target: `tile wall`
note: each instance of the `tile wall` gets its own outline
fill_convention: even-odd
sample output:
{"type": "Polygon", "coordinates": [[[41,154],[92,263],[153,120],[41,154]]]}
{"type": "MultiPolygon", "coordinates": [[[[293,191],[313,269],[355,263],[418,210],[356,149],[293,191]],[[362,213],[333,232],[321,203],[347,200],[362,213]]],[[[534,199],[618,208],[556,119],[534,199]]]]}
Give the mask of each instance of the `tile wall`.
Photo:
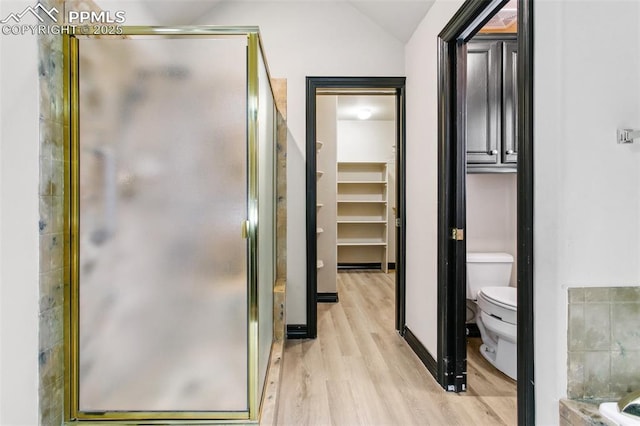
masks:
{"type": "MultiPolygon", "coordinates": [[[[39,159],[40,163],[39,194],[39,221],[37,225],[40,233],[39,268],[39,359],[39,409],[41,426],[59,425],[63,424],[64,406],[64,295],[68,290],[69,283],[65,280],[65,271],[70,267],[65,262],[65,249],[68,242],[65,238],[65,190],[64,174],[65,168],[65,152],[63,102],[63,65],[62,36],[52,34],[40,34],[38,38],[39,118],[39,159]]],[[[39,0],[47,8],[56,7],[58,20],[61,24],[65,9],[82,10],[99,10],[91,0],[39,0]]]]}
{"type": "MultiPolygon", "coordinates": [[[[63,58],[61,37],[53,35],[39,35],[38,40],[38,55],[40,103],[39,119],[40,131],[40,150],[39,221],[37,225],[40,233],[39,318],[39,373],[40,379],[39,390],[40,424],[45,426],[62,424],[64,396],[63,297],[65,286],[64,273],[65,269],[64,258],[65,239],[64,234],[64,147],[63,86],[63,58]]],[[[48,7],[55,7],[62,12],[62,0],[40,1],[48,7]]]]}
{"type": "Polygon", "coordinates": [[[600,288],[570,288],[568,295],[569,304],[568,315],[568,381],[567,396],[571,399],[617,399],[631,391],[640,389],[640,287],[604,287],[600,288]]]}
{"type": "Polygon", "coordinates": [[[286,230],[287,224],[286,171],[288,130],[286,121],[287,113],[287,79],[271,78],[271,84],[277,109],[276,140],[276,210],[276,285],[274,291],[274,339],[280,342],[284,340],[286,324],[285,318],[286,296],[286,264],[287,252],[286,241],[287,237],[286,230]]]}

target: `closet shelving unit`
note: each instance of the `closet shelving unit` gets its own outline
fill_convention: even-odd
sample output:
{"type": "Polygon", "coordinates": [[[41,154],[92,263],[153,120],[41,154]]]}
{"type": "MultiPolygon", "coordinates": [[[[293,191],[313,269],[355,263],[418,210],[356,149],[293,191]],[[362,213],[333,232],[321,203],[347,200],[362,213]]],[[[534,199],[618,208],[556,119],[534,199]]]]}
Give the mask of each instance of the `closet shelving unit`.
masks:
{"type": "Polygon", "coordinates": [[[388,233],[387,213],[388,197],[387,189],[388,183],[386,162],[337,162],[337,189],[336,193],[337,211],[337,237],[338,265],[351,265],[379,266],[384,272],[388,272],[388,259],[387,255],[388,233]]]}
{"type": "MultiPolygon", "coordinates": [[[[320,269],[324,267],[324,261],[321,259],[317,259],[317,269],[320,269]]],[[[323,145],[323,143],[317,140],[316,145],[316,152],[320,152],[321,149],[323,145]]],[[[324,231],[322,227],[317,227],[317,237],[319,237],[321,233],[325,232],[324,231]]],[[[317,180],[321,178],[324,173],[325,172],[319,171],[318,170],[316,174],[317,180]]],[[[323,207],[323,203],[317,202],[316,207],[317,211],[321,208],[323,207]]]]}

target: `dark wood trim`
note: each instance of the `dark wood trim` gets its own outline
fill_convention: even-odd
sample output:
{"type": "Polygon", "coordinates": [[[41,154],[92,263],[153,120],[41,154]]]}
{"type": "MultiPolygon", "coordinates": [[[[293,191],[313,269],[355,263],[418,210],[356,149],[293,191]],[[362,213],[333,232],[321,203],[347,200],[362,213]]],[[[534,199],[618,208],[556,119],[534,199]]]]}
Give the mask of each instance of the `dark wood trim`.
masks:
{"type": "MultiPolygon", "coordinates": [[[[401,224],[405,223],[406,212],[404,207],[406,194],[404,189],[406,180],[404,162],[405,140],[405,77],[306,77],[306,84],[306,205],[306,255],[307,277],[307,315],[306,338],[317,338],[317,239],[316,227],[317,219],[316,198],[316,91],[320,88],[346,89],[351,88],[383,88],[396,90],[397,120],[397,152],[403,153],[396,158],[403,164],[396,163],[396,172],[398,185],[397,194],[397,213],[401,219],[401,224]]],[[[403,225],[398,232],[396,266],[396,329],[401,332],[404,326],[405,310],[405,278],[404,271],[405,235],[406,231],[403,225]]]]}
{"type": "Polygon", "coordinates": [[[476,41],[480,40],[493,41],[493,40],[502,41],[510,40],[515,41],[517,40],[517,34],[509,33],[484,33],[480,34],[473,35],[473,40],[476,41]]]}
{"type": "Polygon", "coordinates": [[[482,0],[467,0],[460,8],[439,34],[439,38],[446,41],[456,40],[457,41],[466,42],[476,34],[491,18],[494,14],[506,4],[509,0],[492,1],[482,0]]]}
{"type": "MultiPolygon", "coordinates": [[[[378,270],[382,269],[381,263],[338,263],[337,266],[338,270],[344,270],[373,269],[378,269],[378,270]]],[[[389,270],[396,270],[396,262],[388,262],[387,266],[389,270]]]]}
{"type": "Polygon", "coordinates": [[[339,271],[340,270],[382,270],[382,263],[338,263],[337,267],[339,271]]]}
{"type": "Polygon", "coordinates": [[[458,266],[466,263],[466,240],[451,239],[451,231],[455,228],[464,230],[466,226],[465,195],[466,171],[466,158],[464,140],[460,146],[459,135],[464,135],[464,120],[458,120],[454,118],[465,114],[465,96],[466,74],[461,76],[456,73],[456,69],[466,67],[466,45],[452,40],[447,41],[440,38],[438,59],[440,68],[438,84],[439,113],[438,168],[438,347],[438,380],[442,387],[449,391],[461,392],[466,390],[466,278],[465,269],[458,266]]]}
{"type": "MultiPolygon", "coordinates": [[[[453,369],[452,382],[456,392],[466,391],[467,383],[466,296],[466,237],[459,240],[449,239],[449,245],[455,260],[454,265],[455,271],[449,275],[456,281],[451,293],[453,300],[451,307],[454,319],[453,325],[456,331],[455,338],[451,340],[455,354],[452,364],[453,369]]],[[[463,138],[466,133],[466,120],[455,120],[456,127],[454,149],[451,157],[455,171],[455,180],[451,183],[455,188],[455,196],[451,198],[454,204],[453,219],[454,228],[466,230],[466,142],[463,138]]],[[[466,117],[466,72],[467,47],[466,43],[457,43],[455,51],[455,70],[465,69],[465,71],[456,73],[455,89],[457,98],[455,104],[457,117],[466,117]]]]}
{"type": "Polygon", "coordinates": [[[534,313],[534,235],[533,231],[534,217],[534,63],[534,31],[533,20],[534,0],[518,0],[518,106],[518,164],[517,189],[518,193],[517,208],[518,219],[517,238],[518,256],[517,254],[518,304],[517,320],[518,326],[517,366],[518,424],[522,426],[535,426],[534,313]]]}
{"type": "Polygon", "coordinates": [[[317,302],[316,298],[317,288],[317,216],[316,205],[317,201],[316,158],[316,90],[318,85],[315,79],[307,77],[306,84],[306,206],[306,260],[307,282],[307,301],[306,305],[307,319],[307,338],[317,338],[317,302]]]}
{"type": "Polygon", "coordinates": [[[440,38],[438,44],[438,62],[439,66],[438,81],[438,121],[439,125],[438,136],[438,234],[437,242],[438,248],[437,270],[438,288],[437,292],[438,304],[437,327],[437,373],[436,377],[441,386],[446,389],[449,384],[447,379],[452,373],[450,369],[451,346],[449,342],[450,336],[448,324],[452,322],[449,304],[450,297],[447,293],[450,270],[448,259],[450,218],[449,198],[453,190],[450,186],[455,177],[451,169],[450,152],[446,147],[450,146],[450,120],[446,122],[446,117],[450,117],[451,99],[455,99],[455,92],[452,93],[449,82],[450,76],[450,63],[449,44],[440,38]]]}
{"type": "Polygon", "coordinates": [[[303,324],[290,324],[286,326],[287,332],[287,339],[306,339],[308,336],[308,332],[307,325],[303,324]]]}
{"type": "MultiPolygon", "coordinates": [[[[439,35],[438,60],[439,65],[438,88],[439,109],[438,164],[438,348],[437,379],[445,389],[460,390],[455,378],[467,356],[460,351],[459,341],[463,338],[460,325],[464,318],[464,310],[459,308],[463,301],[450,299],[461,298],[463,280],[459,276],[466,262],[459,243],[449,239],[450,229],[465,223],[460,217],[460,201],[464,199],[464,186],[457,181],[465,179],[460,170],[460,160],[465,157],[464,129],[460,126],[464,119],[466,80],[459,78],[467,72],[464,66],[464,45],[505,1],[467,0],[439,35]]],[[[518,297],[518,425],[535,425],[534,373],[533,240],[533,193],[534,189],[533,162],[533,0],[518,0],[518,186],[517,224],[518,252],[517,261],[518,297]]]]}
{"type": "Polygon", "coordinates": [[[461,392],[466,390],[466,276],[465,269],[458,266],[466,264],[466,240],[451,239],[451,230],[456,229],[466,229],[465,190],[466,176],[466,157],[464,139],[460,144],[459,137],[465,133],[465,122],[454,118],[465,115],[466,74],[460,75],[455,71],[459,68],[466,69],[466,47],[464,43],[440,38],[438,59],[440,68],[438,84],[439,113],[438,176],[438,348],[438,380],[442,387],[449,391],[461,392]]]}
{"type": "Polygon", "coordinates": [[[320,303],[335,303],[339,302],[338,292],[332,293],[334,292],[326,292],[324,293],[317,293],[317,302],[320,303]]]}
{"type": "Polygon", "coordinates": [[[437,379],[437,362],[416,336],[411,332],[409,328],[405,326],[403,331],[403,335],[405,340],[425,366],[430,373],[437,379]]]}
{"type": "Polygon", "coordinates": [[[396,219],[398,223],[394,224],[396,232],[396,261],[394,266],[396,281],[396,312],[395,328],[403,335],[406,322],[406,267],[405,263],[406,257],[406,152],[406,98],[405,87],[404,83],[399,87],[397,87],[396,100],[397,135],[396,158],[396,219]]]}

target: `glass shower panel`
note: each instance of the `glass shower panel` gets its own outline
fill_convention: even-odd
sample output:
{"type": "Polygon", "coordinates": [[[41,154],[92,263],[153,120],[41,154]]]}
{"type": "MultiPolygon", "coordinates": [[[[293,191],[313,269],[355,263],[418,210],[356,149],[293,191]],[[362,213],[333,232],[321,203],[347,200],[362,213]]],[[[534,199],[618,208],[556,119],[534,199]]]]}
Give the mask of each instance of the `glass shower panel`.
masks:
{"type": "Polygon", "coordinates": [[[275,106],[268,75],[262,55],[258,53],[258,81],[259,93],[258,116],[258,189],[258,284],[259,316],[258,350],[259,390],[263,390],[273,338],[273,292],[275,281],[275,138],[275,106]]]}
{"type": "Polygon", "coordinates": [[[241,237],[241,223],[247,218],[246,78],[246,36],[217,38],[138,36],[125,39],[81,39],[79,43],[80,126],[79,329],[79,410],[84,412],[103,411],[247,411],[247,240],[241,237]]]}

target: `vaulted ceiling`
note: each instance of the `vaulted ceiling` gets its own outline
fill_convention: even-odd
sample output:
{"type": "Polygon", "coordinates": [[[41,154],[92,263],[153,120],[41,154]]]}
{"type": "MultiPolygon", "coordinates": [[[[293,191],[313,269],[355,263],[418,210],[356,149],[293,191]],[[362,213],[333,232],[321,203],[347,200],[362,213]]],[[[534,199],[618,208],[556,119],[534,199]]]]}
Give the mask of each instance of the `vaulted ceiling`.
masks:
{"type": "MultiPolygon", "coordinates": [[[[350,5],[359,12],[378,25],[385,31],[405,44],[433,4],[434,0],[338,0],[350,5]]],[[[204,14],[212,12],[223,3],[231,3],[239,1],[259,1],[266,4],[271,0],[218,0],[196,1],[160,1],[146,2],[148,13],[160,22],[167,22],[171,21],[181,25],[191,24],[204,14]]],[[[324,2],[332,0],[297,0],[308,2],[324,2]]],[[[287,0],[272,1],[281,4],[287,0]]]]}
{"type": "Polygon", "coordinates": [[[433,0],[350,0],[348,2],[356,9],[368,17],[393,36],[404,43],[408,41],[415,30],[435,1],[433,0]]]}

